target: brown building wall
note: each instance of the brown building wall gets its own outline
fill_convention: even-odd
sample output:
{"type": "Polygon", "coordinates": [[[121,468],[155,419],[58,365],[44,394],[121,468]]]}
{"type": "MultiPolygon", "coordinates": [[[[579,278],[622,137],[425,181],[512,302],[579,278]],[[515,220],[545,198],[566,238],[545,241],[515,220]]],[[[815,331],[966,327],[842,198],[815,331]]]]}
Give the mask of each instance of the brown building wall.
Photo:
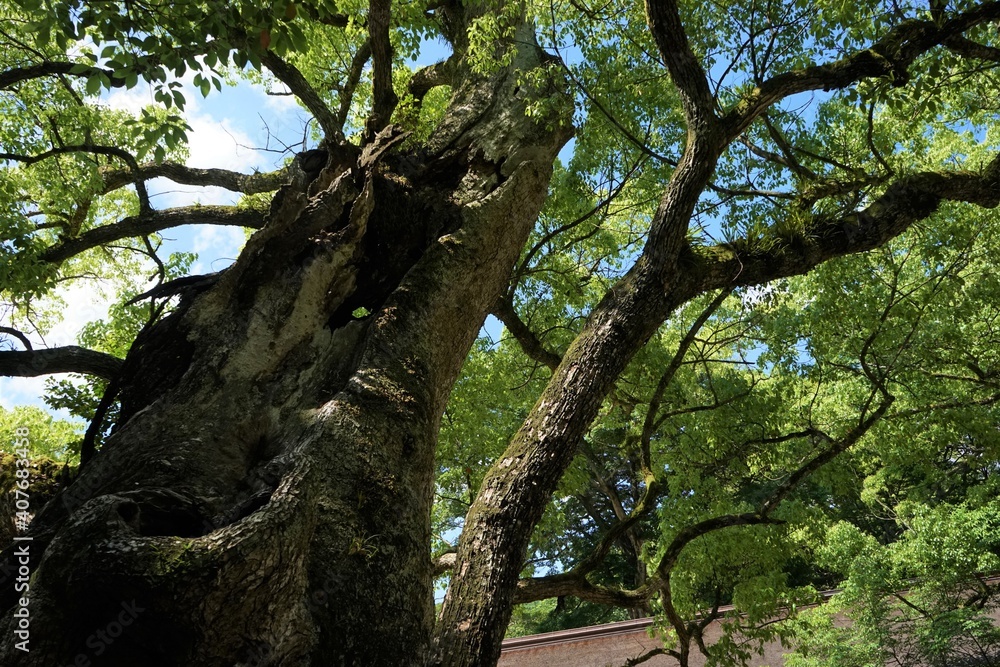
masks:
{"type": "MultiPolygon", "coordinates": [[[[498,667],[621,667],[629,658],[634,658],[663,645],[660,639],[649,636],[650,618],[604,625],[506,640],[498,667]]],[[[754,667],[781,667],[783,649],[776,644],[765,647],[765,655],[756,657],[750,664],[754,667]]],[[[659,655],[641,664],[647,667],[676,667],[677,661],[670,656],[659,655]]],[[[713,643],[721,631],[717,623],[705,630],[706,643],[713,643]]],[[[691,667],[701,667],[704,663],[703,655],[692,655],[691,667]]]]}
{"type": "MultiPolygon", "coordinates": [[[[640,619],[609,624],[542,634],[505,640],[498,667],[621,667],[629,660],[663,645],[660,639],[649,637],[650,619],[640,619]]],[[[752,667],[782,667],[785,650],[778,642],[764,646],[764,654],[753,658],[748,664],[752,667]]],[[[645,667],[677,667],[677,659],[661,654],[641,664],[645,667]]],[[[721,633],[720,623],[715,622],[705,630],[706,644],[714,643],[721,633]]],[[[705,658],[698,652],[690,661],[692,667],[703,667],[705,658]]],[[[1000,626],[1000,610],[994,610],[993,617],[1000,626]]],[[[847,625],[849,621],[845,618],[840,618],[837,625],[847,625]]]]}

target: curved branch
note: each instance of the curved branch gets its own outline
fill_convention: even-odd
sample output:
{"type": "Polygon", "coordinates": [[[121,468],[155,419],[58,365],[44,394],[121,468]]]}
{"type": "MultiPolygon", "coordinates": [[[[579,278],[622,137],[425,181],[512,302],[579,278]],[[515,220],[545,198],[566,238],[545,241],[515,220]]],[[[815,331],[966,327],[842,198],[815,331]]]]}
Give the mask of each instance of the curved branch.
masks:
{"type": "Polygon", "coordinates": [[[895,399],[891,396],[886,396],[877,409],[847,434],[828,449],[814,457],[794,471],[787,479],[776,488],[762,505],[760,511],[761,516],[767,516],[796,488],[801,481],[827,463],[831,461],[858,442],[884,415],[895,399]]]}
{"type": "Polygon", "coordinates": [[[336,117],[317,92],[296,67],[268,49],[261,54],[261,62],[300,99],[305,106],[314,116],[327,137],[339,142],[343,138],[341,129],[336,117]]]}
{"type": "Polygon", "coordinates": [[[144,179],[139,176],[140,170],[135,157],[127,151],[116,146],[103,146],[87,144],[79,144],[75,145],[58,146],[33,156],[9,153],[0,153],[0,160],[6,160],[24,163],[30,165],[58,155],[77,153],[88,153],[119,158],[128,165],[131,172],[137,175],[134,181],[141,211],[146,212],[152,211],[144,179]]]}
{"type": "Polygon", "coordinates": [[[33,350],[33,347],[29,339],[20,331],[14,328],[2,326],[0,326],[0,334],[5,334],[17,338],[28,351],[33,350]]]}
{"type": "Polygon", "coordinates": [[[553,371],[559,364],[562,358],[557,354],[547,349],[525,322],[519,316],[509,298],[502,297],[497,299],[492,312],[505,326],[529,358],[544,365],[553,371]]]}
{"type": "Polygon", "coordinates": [[[939,26],[930,21],[908,20],[902,22],[869,48],[832,63],[811,66],[778,75],[764,82],[749,96],[728,112],[725,117],[728,136],[737,137],[757,117],[776,102],[795,94],[817,90],[827,91],[844,88],[862,79],[889,76],[894,77],[894,85],[903,85],[908,79],[908,67],[920,56],[937,46],[953,41],[961,47],[972,48],[957,40],[965,31],[977,25],[1000,18],[1000,2],[985,2],[975,9],[958,15],[939,26]]]}
{"type": "Polygon", "coordinates": [[[109,379],[116,377],[121,368],[123,360],[111,355],[76,346],[61,347],[24,351],[0,351],[0,375],[18,377],[35,377],[43,375],[59,373],[79,373],[109,379]]]}
{"type": "Polygon", "coordinates": [[[140,236],[183,225],[202,224],[238,226],[257,229],[263,226],[265,219],[265,213],[259,211],[225,206],[204,206],[193,206],[150,212],[136,216],[132,216],[115,223],[95,228],[75,238],[65,239],[43,252],[40,257],[43,261],[58,262],[100,245],[127,237],[140,236]]]}
{"type": "Polygon", "coordinates": [[[704,249],[707,261],[692,276],[693,280],[689,287],[692,295],[731,284],[739,286],[759,285],[780,278],[804,274],[819,264],[836,257],[870,250],[880,246],[907,230],[911,225],[932,215],[943,201],[966,202],[986,208],[994,208],[1000,205],[1000,154],[981,173],[963,172],[942,173],[922,172],[900,178],[865,209],[835,219],[817,216],[807,223],[803,234],[795,239],[782,242],[768,249],[741,249],[742,242],[725,244],[704,249]]]}
{"type": "Polygon", "coordinates": [[[646,600],[651,596],[652,592],[645,587],[634,590],[624,590],[593,584],[581,573],[574,571],[568,573],[523,579],[518,582],[514,595],[514,603],[519,604],[565,596],[570,596],[596,603],[628,608],[646,600]]]}
{"type": "Polygon", "coordinates": [[[101,194],[105,194],[139,180],[147,180],[162,177],[183,185],[220,187],[231,191],[252,194],[267,192],[277,190],[288,178],[287,168],[264,173],[247,174],[221,169],[202,169],[171,162],[166,162],[161,164],[149,163],[139,166],[137,170],[102,170],[104,185],[101,194]]]}
{"type": "Polygon", "coordinates": [[[658,575],[666,580],[684,548],[691,542],[698,538],[720,529],[738,526],[769,524],[780,524],[784,522],[772,518],[762,513],[745,513],[720,516],[707,519],[686,527],[677,533],[664,553],[656,569],[658,575]]]}
{"type": "Polygon", "coordinates": [[[418,70],[412,76],[407,89],[419,105],[430,90],[440,85],[451,85],[456,73],[458,61],[454,56],[445,60],[418,70]]]}

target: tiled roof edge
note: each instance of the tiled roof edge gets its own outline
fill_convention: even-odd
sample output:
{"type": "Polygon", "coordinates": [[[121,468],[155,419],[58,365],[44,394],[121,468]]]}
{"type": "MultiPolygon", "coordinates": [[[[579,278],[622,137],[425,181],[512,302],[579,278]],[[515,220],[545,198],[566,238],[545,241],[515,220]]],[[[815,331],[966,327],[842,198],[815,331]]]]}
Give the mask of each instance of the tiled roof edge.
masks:
{"type": "Polygon", "coordinates": [[[533,648],[553,644],[559,644],[567,642],[632,633],[638,631],[644,630],[653,624],[654,619],[648,617],[579,628],[564,630],[513,638],[505,639],[502,644],[504,652],[525,648],[533,648]]]}

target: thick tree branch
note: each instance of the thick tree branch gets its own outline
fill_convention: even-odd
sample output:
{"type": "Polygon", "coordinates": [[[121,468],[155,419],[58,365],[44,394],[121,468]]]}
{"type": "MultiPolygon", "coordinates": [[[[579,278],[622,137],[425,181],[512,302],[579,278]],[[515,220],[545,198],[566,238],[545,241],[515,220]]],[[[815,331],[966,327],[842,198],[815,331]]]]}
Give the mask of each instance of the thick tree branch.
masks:
{"type": "Polygon", "coordinates": [[[458,61],[456,57],[451,57],[446,60],[417,70],[411,78],[408,88],[410,93],[419,104],[423,99],[432,88],[443,85],[451,85],[457,69],[458,61]]]}
{"type": "Polygon", "coordinates": [[[60,347],[23,351],[0,351],[0,376],[33,377],[57,373],[77,373],[91,375],[107,379],[113,379],[121,369],[123,360],[107,354],[75,346],[60,347]]]}
{"type": "Polygon", "coordinates": [[[41,254],[42,261],[58,262],[100,245],[124,238],[141,236],[177,226],[192,224],[228,225],[257,229],[263,226],[266,215],[260,211],[224,206],[203,206],[197,205],[160,211],[152,211],[142,215],[128,217],[118,222],[93,229],[75,238],[64,239],[41,254]]]}
{"type": "Polygon", "coordinates": [[[98,67],[88,67],[72,71],[79,67],[78,63],[64,62],[54,62],[48,61],[32,66],[8,69],[0,73],[0,90],[6,89],[23,81],[58,75],[63,76],[67,75],[88,78],[96,74],[105,74],[110,81],[112,87],[125,87],[125,78],[114,78],[114,71],[98,67]]]}
{"type": "Polygon", "coordinates": [[[373,104],[371,114],[366,125],[366,139],[372,139],[389,124],[393,112],[398,102],[392,83],[392,49],[389,32],[391,25],[391,0],[370,0],[369,5],[368,28],[372,54],[373,74],[373,104]]]}
{"type": "Polygon", "coordinates": [[[962,36],[950,37],[944,41],[944,45],[950,50],[963,57],[994,62],[1000,62],[1000,49],[978,43],[962,36]]]}
{"type": "Polygon", "coordinates": [[[698,293],[730,284],[743,286],[763,284],[778,278],[804,274],[819,264],[835,257],[867,251],[879,247],[908,229],[911,225],[932,215],[943,201],[966,202],[986,208],[994,208],[1000,205],[1000,156],[996,156],[980,173],[964,172],[941,173],[922,172],[903,177],[888,187],[884,193],[863,210],[835,219],[818,216],[806,225],[802,236],[766,249],[756,249],[740,244],[726,244],[707,249],[701,268],[693,273],[692,292],[698,293]]]}
{"type": "Polygon", "coordinates": [[[434,576],[439,576],[451,570],[455,563],[457,558],[457,554],[453,549],[440,555],[432,559],[432,572],[434,576]]]}
{"type": "Polygon", "coordinates": [[[691,50],[675,0],[646,0],[645,5],[648,24],[664,63],[679,91],[684,112],[689,124],[689,131],[699,132],[712,126],[718,120],[715,114],[715,100],[700,61],[691,50]]]}
{"type": "Polygon", "coordinates": [[[287,169],[276,170],[271,172],[247,174],[221,169],[204,169],[191,167],[171,162],[166,162],[161,164],[149,163],[140,165],[136,171],[103,169],[101,173],[104,183],[102,195],[139,180],[149,180],[154,178],[163,177],[180,184],[196,186],[212,186],[221,187],[231,191],[252,194],[277,190],[288,178],[287,169]]]}
{"type": "Polygon", "coordinates": [[[495,619],[504,626],[509,613],[510,589],[516,585],[530,536],[530,530],[510,531],[510,525],[534,526],[540,520],[544,507],[576,452],[581,437],[592,422],[615,381],[638,349],[647,342],[669,313],[683,302],[675,300],[674,284],[687,274],[678,264],[681,250],[687,246],[686,233],[694,208],[713,171],[721,148],[711,135],[703,140],[690,141],[653,218],[650,237],[643,254],[627,275],[612,288],[590,314],[580,334],[565,353],[546,388],[503,454],[492,465],[469,512],[458,548],[458,563],[442,613],[449,628],[458,627],[473,613],[480,623],[495,619]],[[477,606],[485,594],[494,606],[488,609],[477,606]],[[475,597],[463,595],[474,587],[475,597]]]}
{"type": "Polygon", "coordinates": [[[327,138],[339,143],[343,139],[342,132],[342,126],[337,122],[337,118],[300,71],[293,65],[269,50],[265,50],[261,55],[261,62],[265,66],[297,96],[316,119],[327,138]]]}
{"type": "MultiPolygon", "coordinates": [[[[724,118],[729,138],[739,136],[752,121],[776,102],[795,94],[817,90],[832,90],[844,88],[862,79],[886,76],[892,77],[894,85],[903,85],[908,79],[908,67],[920,56],[932,49],[958,37],[974,26],[1000,18],[1000,2],[985,2],[972,10],[957,15],[939,26],[930,21],[910,20],[903,21],[872,46],[840,60],[822,65],[815,65],[775,76],[764,82],[746,98],[727,113],[724,118]]],[[[958,48],[971,48],[960,42],[958,48]]]]}
{"type": "Polygon", "coordinates": [[[353,57],[347,78],[341,86],[339,92],[339,109],[336,116],[337,125],[342,131],[350,111],[354,94],[363,74],[365,65],[372,56],[370,39],[363,43],[353,57]]]}

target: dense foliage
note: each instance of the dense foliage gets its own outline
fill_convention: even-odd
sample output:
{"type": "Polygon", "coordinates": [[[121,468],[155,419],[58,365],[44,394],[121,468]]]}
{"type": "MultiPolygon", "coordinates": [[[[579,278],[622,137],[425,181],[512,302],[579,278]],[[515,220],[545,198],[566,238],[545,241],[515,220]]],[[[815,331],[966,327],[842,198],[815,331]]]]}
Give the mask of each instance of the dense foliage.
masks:
{"type": "MultiPolygon", "coordinates": [[[[615,380],[532,536],[511,631],[515,635],[655,613],[680,656],[699,648],[720,666],[749,658],[759,641],[781,638],[799,646],[793,665],[946,664],[997,656],[1000,639],[986,616],[1000,604],[1000,586],[986,577],[1000,569],[1000,222],[994,209],[976,207],[994,195],[944,194],[901,235],[884,233],[867,253],[775,269],[825,243],[832,228],[852,243],[887,206],[895,185],[944,172],[978,176],[995,172],[1000,141],[1000,43],[996,2],[753,2],[682,2],[678,9],[692,52],[704,70],[712,110],[736,123],[781,82],[791,91],[733,135],[693,209],[679,266],[683,274],[720,257],[741,271],[676,309],[615,380]],[[715,645],[701,646],[700,628],[723,617],[727,634],[715,645]],[[831,61],[814,86],[780,78],[831,61]],[[856,619],[848,642],[825,614],[838,609],[856,619]],[[822,612],[797,613],[835,586],[844,589],[822,612]]],[[[596,309],[645,251],[663,193],[693,138],[699,86],[675,82],[642,3],[559,2],[493,3],[456,38],[436,2],[391,3],[391,82],[379,81],[369,2],[64,2],[5,0],[0,6],[0,340],[6,351],[26,350],[60,320],[59,287],[75,281],[100,281],[113,305],[107,318],[84,327],[77,344],[95,353],[85,368],[40,356],[32,371],[12,370],[27,358],[10,356],[9,375],[36,375],[55,369],[91,373],[88,380],[49,382],[46,402],[88,420],[98,414],[85,459],[115,421],[116,364],[150,325],[175,308],[194,255],[160,256],[161,232],[186,223],[264,227],[272,194],[293,172],[247,175],[186,169],[185,94],[226,95],[232,83],[287,87],[314,118],[303,144],[341,140],[359,145],[372,135],[371,119],[386,109],[417,152],[446,113],[456,57],[417,71],[413,58],[445,37],[470,71],[486,77],[515,58],[515,26],[526,11],[553,71],[572,83],[575,139],[556,164],[547,201],[450,398],[439,433],[433,553],[446,560],[484,483],[596,309]],[[145,182],[155,176],[242,192],[239,204],[154,210],[145,182]],[[148,87],[152,103],[136,115],[104,106],[109,90],[148,87]]],[[[29,422],[38,454],[64,461],[80,452],[81,432],[26,408],[0,412],[0,435],[29,422]]],[[[566,112],[564,97],[538,97],[525,112],[543,126],[566,112]]]]}

